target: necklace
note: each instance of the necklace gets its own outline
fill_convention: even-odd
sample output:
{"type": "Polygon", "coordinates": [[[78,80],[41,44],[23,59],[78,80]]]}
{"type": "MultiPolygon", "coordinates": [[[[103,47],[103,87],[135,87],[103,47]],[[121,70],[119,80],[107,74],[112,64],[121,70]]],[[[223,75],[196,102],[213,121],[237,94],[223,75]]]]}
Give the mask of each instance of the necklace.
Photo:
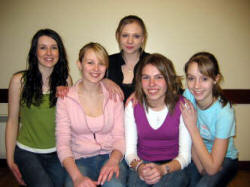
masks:
{"type": "Polygon", "coordinates": [[[134,69],[134,66],[129,67],[127,64],[127,66],[128,72],[132,73],[134,69]]]}
{"type": "Polygon", "coordinates": [[[211,107],[216,100],[216,98],[214,96],[211,102],[211,103],[204,107],[200,107],[198,104],[197,102],[198,107],[202,110],[205,110],[211,107]]]}

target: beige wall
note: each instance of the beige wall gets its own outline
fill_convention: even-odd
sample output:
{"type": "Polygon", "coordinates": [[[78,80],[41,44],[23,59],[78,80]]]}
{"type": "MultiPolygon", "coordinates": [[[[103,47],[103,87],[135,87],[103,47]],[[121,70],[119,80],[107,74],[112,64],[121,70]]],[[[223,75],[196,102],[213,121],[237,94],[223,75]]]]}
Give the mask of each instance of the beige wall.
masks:
{"type": "MultiPolygon", "coordinates": [[[[93,41],[99,42],[105,46],[109,53],[114,53],[118,51],[118,46],[115,39],[114,32],[121,17],[130,14],[135,14],[143,18],[148,29],[149,37],[146,48],[147,52],[160,52],[172,59],[179,74],[183,76],[183,65],[192,54],[198,51],[205,50],[214,53],[218,58],[225,80],[223,84],[223,88],[237,88],[250,89],[249,75],[250,63],[250,4],[249,0],[212,0],[208,1],[192,0],[128,0],[124,1],[120,0],[75,0],[71,1],[65,0],[45,0],[41,1],[35,0],[0,0],[0,55],[1,59],[0,82],[0,88],[7,88],[9,80],[13,72],[26,68],[26,58],[30,42],[32,36],[38,29],[47,27],[55,30],[62,36],[67,50],[70,63],[71,74],[75,82],[80,77],[75,62],[79,50],[86,42],[93,41]]],[[[236,144],[240,151],[240,160],[250,160],[249,140],[248,135],[250,128],[248,124],[250,109],[249,105],[236,105],[237,133],[236,144]]],[[[0,114],[7,114],[6,106],[1,103],[0,114]]]]}

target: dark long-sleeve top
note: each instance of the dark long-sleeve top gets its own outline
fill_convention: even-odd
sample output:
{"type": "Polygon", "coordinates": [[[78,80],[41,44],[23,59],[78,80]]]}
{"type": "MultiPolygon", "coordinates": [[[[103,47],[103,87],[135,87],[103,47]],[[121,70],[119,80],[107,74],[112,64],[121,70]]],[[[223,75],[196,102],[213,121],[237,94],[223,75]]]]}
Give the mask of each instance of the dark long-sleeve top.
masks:
{"type": "Polygon", "coordinates": [[[110,79],[120,86],[124,93],[125,98],[124,103],[128,97],[134,92],[135,88],[135,82],[136,72],[138,68],[138,66],[147,55],[149,55],[150,54],[143,51],[142,50],[138,63],[135,65],[134,70],[134,76],[133,80],[131,84],[124,84],[123,81],[124,77],[122,71],[122,65],[126,64],[122,56],[122,52],[114,54],[109,56],[109,67],[107,71],[107,75],[106,77],[110,79]]]}

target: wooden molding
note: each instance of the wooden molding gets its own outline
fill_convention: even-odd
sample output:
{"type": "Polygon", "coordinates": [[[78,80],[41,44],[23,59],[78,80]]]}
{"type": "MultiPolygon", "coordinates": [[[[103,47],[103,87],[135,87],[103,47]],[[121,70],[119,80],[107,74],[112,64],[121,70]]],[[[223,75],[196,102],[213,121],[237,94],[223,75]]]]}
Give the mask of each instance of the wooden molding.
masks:
{"type": "Polygon", "coordinates": [[[0,89],[0,103],[8,103],[8,89],[0,89]]]}
{"type": "Polygon", "coordinates": [[[223,91],[226,97],[234,104],[250,104],[250,89],[224,89],[223,91]]]}
{"type": "MultiPolygon", "coordinates": [[[[234,104],[250,104],[250,89],[224,89],[223,91],[226,97],[234,104]]],[[[0,103],[8,103],[8,89],[0,89],[0,103]]]]}

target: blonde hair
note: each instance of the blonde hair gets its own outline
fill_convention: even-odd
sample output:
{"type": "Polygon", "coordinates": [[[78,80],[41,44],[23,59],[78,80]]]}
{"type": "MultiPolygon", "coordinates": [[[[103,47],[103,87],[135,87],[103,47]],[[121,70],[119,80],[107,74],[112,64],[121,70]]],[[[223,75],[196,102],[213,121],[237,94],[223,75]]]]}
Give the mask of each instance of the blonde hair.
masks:
{"type": "Polygon", "coordinates": [[[94,51],[99,59],[99,60],[103,61],[107,68],[108,68],[109,64],[109,59],[108,54],[106,50],[102,45],[98,43],[91,42],[87,44],[81,48],[79,52],[79,57],[78,59],[81,63],[85,55],[86,51],[90,49],[94,51]]]}

